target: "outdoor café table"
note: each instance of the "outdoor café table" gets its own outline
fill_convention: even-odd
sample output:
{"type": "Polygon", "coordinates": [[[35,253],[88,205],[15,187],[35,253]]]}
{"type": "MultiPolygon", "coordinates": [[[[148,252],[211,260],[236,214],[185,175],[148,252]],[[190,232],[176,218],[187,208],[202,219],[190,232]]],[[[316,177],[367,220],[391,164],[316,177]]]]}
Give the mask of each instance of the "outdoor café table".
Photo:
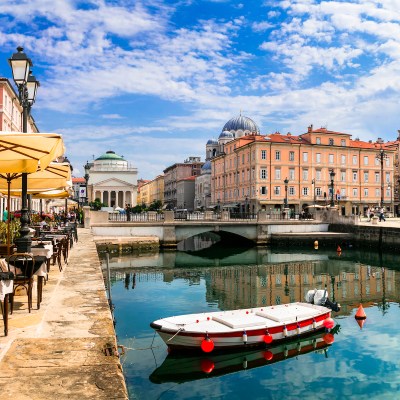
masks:
{"type": "Polygon", "coordinates": [[[9,335],[8,334],[8,316],[9,298],[9,294],[13,293],[13,280],[0,280],[0,299],[3,303],[2,311],[3,311],[4,333],[5,336],[9,335]]]}
{"type": "Polygon", "coordinates": [[[47,244],[41,243],[37,245],[31,246],[31,252],[35,257],[38,256],[46,256],[47,260],[47,274],[50,270],[50,261],[52,257],[53,253],[53,245],[51,242],[47,242],[50,244],[47,244]]]}
{"type": "MultiPolygon", "coordinates": [[[[40,309],[40,303],[42,299],[42,294],[43,280],[47,275],[47,256],[34,256],[33,276],[34,275],[38,276],[37,287],[37,308],[40,309]]],[[[24,265],[24,261],[15,260],[13,262],[13,266],[19,268],[23,271],[24,265]]]]}

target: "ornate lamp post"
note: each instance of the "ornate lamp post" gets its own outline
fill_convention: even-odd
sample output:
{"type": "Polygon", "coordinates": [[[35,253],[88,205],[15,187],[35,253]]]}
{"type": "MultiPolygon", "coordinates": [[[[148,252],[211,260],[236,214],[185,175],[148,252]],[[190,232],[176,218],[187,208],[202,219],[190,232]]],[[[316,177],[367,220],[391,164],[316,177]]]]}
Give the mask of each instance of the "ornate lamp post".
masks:
{"type": "Polygon", "coordinates": [[[249,209],[248,202],[248,196],[246,196],[245,199],[245,213],[248,213],[248,207],[249,209]]]}
{"type": "Polygon", "coordinates": [[[330,172],[331,184],[330,182],[331,190],[331,196],[330,207],[334,207],[334,178],[336,174],[335,173],[332,168],[332,170],[330,172]]]}
{"type": "Polygon", "coordinates": [[[288,208],[288,185],[289,181],[287,177],[286,177],[284,181],[285,187],[285,192],[284,205],[284,209],[288,208]]]}
{"type": "MultiPolygon", "coordinates": [[[[22,133],[28,133],[28,119],[31,108],[35,101],[37,89],[40,84],[31,73],[30,69],[33,65],[31,59],[26,56],[22,47],[18,47],[17,50],[8,61],[11,67],[14,81],[18,89],[19,101],[23,109],[22,120],[22,133]]],[[[15,240],[18,252],[31,252],[31,238],[29,234],[29,216],[27,204],[27,173],[22,173],[21,194],[22,207],[21,208],[21,219],[20,238],[15,240]]]]}
{"type": "Polygon", "coordinates": [[[376,156],[376,159],[380,161],[381,173],[381,192],[380,207],[383,207],[384,197],[384,173],[383,168],[384,160],[388,158],[388,156],[386,152],[383,149],[381,143],[379,152],[376,156]]]}
{"type": "Polygon", "coordinates": [[[85,173],[84,177],[85,181],[85,192],[86,190],[85,197],[85,205],[87,205],[88,201],[88,183],[89,177],[90,165],[87,160],[87,162],[84,166],[85,173]]]}
{"type": "Polygon", "coordinates": [[[316,207],[316,196],[315,183],[315,179],[312,179],[313,191],[313,195],[314,211],[316,207]]]}
{"type": "MultiPolygon", "coordinates": [[[[68,198],[65,198],[65,206],[64,219],[64,223],[66,224],[68,220],[68,198]]],[[[68,163],[70,167],[72,174],[73,168],[68,158],[65,155],[63,162],[68,163]]]]}

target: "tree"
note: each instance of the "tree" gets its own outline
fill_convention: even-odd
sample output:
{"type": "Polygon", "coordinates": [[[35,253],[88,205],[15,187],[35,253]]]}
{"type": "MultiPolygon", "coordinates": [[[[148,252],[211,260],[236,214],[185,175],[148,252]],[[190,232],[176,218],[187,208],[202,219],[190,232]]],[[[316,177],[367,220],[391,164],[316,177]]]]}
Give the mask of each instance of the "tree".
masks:
{"type": "Polygon", "coordinates": [[[89,204],[91,208],[92,209],[97,211],[101,209],[101,207],[105,207],[106,205],[104,203],[103,204],[99,198],[96,198],[94,201],[89,204]]]}

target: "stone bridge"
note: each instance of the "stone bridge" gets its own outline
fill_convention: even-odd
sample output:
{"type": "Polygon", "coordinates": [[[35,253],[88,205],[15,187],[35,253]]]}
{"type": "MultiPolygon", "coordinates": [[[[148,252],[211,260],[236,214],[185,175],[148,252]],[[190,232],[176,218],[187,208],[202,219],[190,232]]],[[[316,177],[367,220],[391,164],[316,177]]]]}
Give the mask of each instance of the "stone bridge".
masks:
{"type": "Polygon", "coordinates": [[[272,234],[294,233],[303,234],[328,231],[329,223],[325,222],[309,220],[304,221],[294,220],[269,220],[260,213],[256,219],[242,220],[231,220],[223,218],[219,220],[174,220],[173,215],[165,214],[165,219],[158,221],[112,222],[108,220],[108,213],[104,212],[94,212],[90,211],[90,221],[85,221],[85,226],[90,226],[94,236],[108,238],[124,238],[127,242],[129,238],[146,237],[157,237],[162,247],[176,247],[179,242],[186,239],[205,232],[226,233],[237,235],[247,239],[259,245],[264,245],[270,243],[272,234]]]}

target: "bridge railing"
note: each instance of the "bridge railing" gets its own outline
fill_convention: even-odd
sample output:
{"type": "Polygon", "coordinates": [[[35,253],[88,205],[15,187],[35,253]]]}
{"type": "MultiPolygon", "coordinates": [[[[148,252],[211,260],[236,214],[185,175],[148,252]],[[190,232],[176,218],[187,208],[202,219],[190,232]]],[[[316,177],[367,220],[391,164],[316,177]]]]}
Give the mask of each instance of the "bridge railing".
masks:
{"type": "Polygon", "coordinates": [[[118,222],[148,222],[163,221],[164,219],[164,214],[160,213],[152,212],[145,212],[143,213],[110,213],[109,216],[109,221],[118,222]]]}
{"type": "MultiPolygon", "coordinates": [[[[198,212],[176,211],[174,214],[174,220],[181,221],[215,221],[219,220],[246,221],[250,220],[255,221],[259,218],[257,213],[220,212],[198,212]]],[[[145,212],[141,213],[121,213],[123,214],[115,213],[109,213],[109,221],[116,222],[160,222],[164,221],[164,214],[156,212],[145,212]]],[[[285,212],[274,211],[270,212],[266,212],[264,219],[271,220],[312,220],[314,215],[308,214],[289,213],[289,216],[285,212]]]]}

